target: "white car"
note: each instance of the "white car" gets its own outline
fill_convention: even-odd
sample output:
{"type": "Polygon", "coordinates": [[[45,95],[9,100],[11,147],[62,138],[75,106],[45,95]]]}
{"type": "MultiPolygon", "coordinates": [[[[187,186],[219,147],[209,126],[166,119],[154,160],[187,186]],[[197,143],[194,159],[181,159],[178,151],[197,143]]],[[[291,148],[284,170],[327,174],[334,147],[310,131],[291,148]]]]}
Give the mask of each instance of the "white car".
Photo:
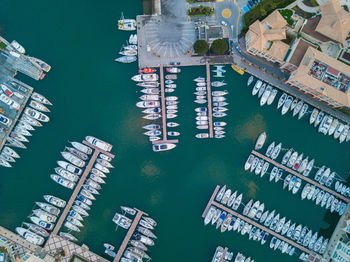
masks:
{"type": "Polygon", "coordinates": [[[221,21],[221,24],[225,26],[229,26],[228,25],[225,21],[221,21]]]}
{"type": "Polygon", "coordinates": [[[0,101],[4,102],[5,103],[11,107],[12,107],[18,110],[20,109],[20,104],[16,102],[4,94],[2,93],[0,96],[0,101]]]}

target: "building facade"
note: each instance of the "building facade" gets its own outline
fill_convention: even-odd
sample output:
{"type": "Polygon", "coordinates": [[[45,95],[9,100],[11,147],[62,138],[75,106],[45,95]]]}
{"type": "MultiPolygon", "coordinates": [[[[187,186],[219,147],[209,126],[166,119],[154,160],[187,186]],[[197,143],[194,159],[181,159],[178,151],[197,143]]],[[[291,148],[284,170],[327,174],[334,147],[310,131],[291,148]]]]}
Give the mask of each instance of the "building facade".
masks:
{"type": "Polygon", "coordinates": [[[250,26],[248,31],[245,37],[245,41],[247,52],[253,55],[262,57],[269,61],[275,63],[284,64],[284,59],[289,49],[289,45],[283,42],[282,40],[286,39],[287,23],[278,10],[276,10],[272,13],[262,21],[257,20],[250,26]]]}

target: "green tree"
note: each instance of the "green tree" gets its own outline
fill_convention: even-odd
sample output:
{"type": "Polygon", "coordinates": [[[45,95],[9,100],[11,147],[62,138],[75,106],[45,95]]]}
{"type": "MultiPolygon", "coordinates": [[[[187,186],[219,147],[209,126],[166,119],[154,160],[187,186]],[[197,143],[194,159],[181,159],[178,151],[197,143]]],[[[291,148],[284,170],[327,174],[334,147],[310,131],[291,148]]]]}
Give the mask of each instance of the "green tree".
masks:
{"type": "Polygon", "coordinates": [[[226,41],[223,39],[215,39],[211,45],[211,50],[214,54],[221,55],[225,53],[228,49],[228,45],[226,41]]]}
{"type": "Polygon", "coordinates": [[[204,40],[197,40],[194,44],[194,50],[197,54],[202,55],[206,54],[208,52],[209,48],[209,47],[208,43],[204,40]]]}
{"type": "Polygon", "coordinates": [[[259,11],[260,11],[260,15],[263,16],[265,16],[267,13],[265,9],[261,7],[259,11]]]}

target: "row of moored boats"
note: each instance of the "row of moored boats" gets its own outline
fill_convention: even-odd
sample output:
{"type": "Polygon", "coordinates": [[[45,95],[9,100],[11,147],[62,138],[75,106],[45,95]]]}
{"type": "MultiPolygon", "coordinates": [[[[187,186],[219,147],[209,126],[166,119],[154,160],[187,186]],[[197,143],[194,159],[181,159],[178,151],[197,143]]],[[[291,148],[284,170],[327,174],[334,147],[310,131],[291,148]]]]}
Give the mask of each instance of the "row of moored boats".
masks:
{"type": "MultiPolygon", "coordinates": [[[[142,87],[141,91],[143,94],[139,97],[141,101],[137,102],[136,106],[143,109],[144,119],[152,121],[159,121],[162,117],[161,91],[159,88],[159,77],[154,68],[143,68],[139,70],[139,74],[132,77],[131,79],[137,82],[137,86],[142,87]]],[[[166,80],[165,81],[164,107],[166,111],[164,114],[167,120],[172,119],[170,122],[166,121],[167,128],[174,128],[180,125],[173,120],[177,117],[178,109],[178,97],[173,95],[167,95],[174,92],[177,87],[176,83],[174,82],[177,78],[176,74],[182,71],[177,67],[170,67],[165,69],[169,74],[165,75],[166,80]]],[[[148,136],[150,142],[161,140],[162,131],[161,130],[162,127],[160,123],[151,123],[142,127],[147,130],[144,135],[148,136]]],[[[153,144],[153,151],[157,152],[160,151],[172,150],[176,145],[172,143],[153,144]]],[[[167,136],[176,137],[180,135],[180,132],[172,130],[167,132],[167,136]]]]}
{"type": "MultiPolygon", "coordinates": [[[[194,93],[196,96],[195,103],[202,105],[203,106],[195,108],[196,116],[196,128],[200,130],[209,130],[209,106],[204,107],[203,105],[209,103],[207,99],[207,95],[211,95],[212,104],[213,108],[212,109],[211,116],[215,118],[221,118],[227,115],[226,111],[228,110],[226,107],[228,104],[225,97],[228,93],[227,89],[222,91],[218,90],[212,91],[211,94],[207,94],[207,85],[206,81],[204,77],[198,77],[193,80],[196,82],[196,88],[194,93]]],[[[213,121],[214,138],[224,138],[225,134],[224,127],[226,126],[226,122],[220,121],[213,121]]],[[[216,65],[213,71],[217,74],[213,77],[224,77],[222,74],[226,72],[221,65],[216,65]]],[[[211,87],[221,87],[227,85],[222,81],[215,81],[211,83],[211,87]]],[[[196,134],[196,138],[209,138],[209,133],[205,132],[196,134]]]]}
{"type": "MultiPolygon", "coordinates": [[[[272,211],[265,210],[265,204],[260,202],[259,200],[255,201],[252,199],[247,203],[245,204],[242,214],[260,225],[259,227],[253,225],[242,219],[213,206],[210,207],[205,217],[204,222],[206,224],[216,225],[216,228],[220,228],[221,232],[233,230],[239,232],[243,235],[247,234],[249,238],[259,242],[263,245],[270,239],[270,234],[263,229],[267,228],[288,239],[318,253],[323,254],[327,247],[329,241],[322,236],[318,236],[318,232],[313,232],[308,227],[291,221],[281,215],[274,210],[272,211]]],[[[216,195],[215,200],[221,204],[233,209],[233,210],[237,210],[237,208],[234,204],[238,195],[237,191],[233,192],[225,186],[223,186],[216,195]]],[[[270,247],[274,250],[278,249],[283,253],[290,255],[295,254],[295,246],[288,243],[277,237],[273,236],[270,241],[270,247]]]]}
{"type": "MultiPolygon", "coordinates": [[[[292,112],[293,117],[296,116],[300,119],[306,115],[310,113],[309,124],[314,126],[315,128],[318,127],[318,132],[323,133],[321,134],[332,136],[341,143],[345,141],[347,142],[350,141],[350,126],[343,123],[339,120],[335,118],[316,108],[309,112],[309,105],[303,101],[293,97],[285,93],[283,93],[280,97],[277,104],[277,109],[281,109],[281,114],[283,115],[290,111],[292,112]]],[[[278,93],[277,89],[273,88],[269,84],[264,83],[260,80],[257,80],[252,90],[252,95],[257,95],[260,99],[260,105],[262,106],[266,104],[271,105],[275,99],[278,93]]],[[[252,75],[248,80],[248,86],[254,81],[254,77],[252,75]]]]}
{"type": "MultiPolygon", "coordinates": [[[[28,106],[24,109],[22,115],[7,138],[6,144],[3,148],[0,153],[0,166],[7,167],[12,167],[12,163],[13,163],[21,156],[11,147],[27,149],[25,143],[29,143],[29,137],[32,136],[32,131],[34,131],[36,127],[42,126],[41,122],[49,122],[49,117],[44,113],[51,112],[47,107],[49,105],[53,105],[45,97],[35,92],[31,95],[31,99],[28,106]]],[[[14,103],[19,104],[10,97],[14,97],[17,92],[11,89],[3,84],[1,84],[1,88],[3,92],[0,96],[4,96],[2,100],[6,100],[10,104],[14,105],[14,103]]],[[[3,118],[0,113],[0,119],[7,119],[6,123],[7,127],[11,125],[11,121],[8,117],[3,118]]],[[[20,110],[19,106],[16,110],[20,110]]],[[[1,120],[0,125],[3,124],[1,120]]]]}
{"type": "MultiPolygon", "coordinates": [[[[334,211],[342,215],[346,209],[346,203],[340,200],[334,195],[322,189],[321,185],[330,188],[336,179],[337,174],[329,168],[322,166],[317,171],[314,176],[314,180],[318,183],[316,185],[307,183],[304,186],[301,195],[301,199],[306,199],[315,201],[316,204],[329,209],[333,213],[334,211]]],[[[309,176],[314,166],[315,159],[309,160],[309,157],[304,157],[303,153],[300,154],[291,148],[282,156],[281,164],[286,167],[293,170],[303,176],[309,176]]],[[[270,173],[270,182],[275,179],[275,182],[283,180],[283,189],[287,189],[295,195],[302,187],[302,180],[300,177],[290,174],[287,175],[283,178],[283,169],[276,166],[274,166],[270,173]]],[[[247,170],[263,177],[268,171],[270,163],[252,154],[248,158],[243,169],[247,170]]],[[[265,155],[275,161],[281,152],[282,144],[280,143],[276,145],[273,141],[267,148],[265,155]]],[[[266,133],[262,133],[257,140],[255,148],[261,149],[260,137],[266,137],[266,133]]],[[[344,195],[348,192],[344,191],[344,195]]]]}
{"type": "MultiPolygon", "coordinates": [[[[147,259],[151,259],[149,255],[146,253],[148,250],[148,246],[154,246],[154,239],[157,239],[157,237],[152,231],[157,225],[156,221],[150,217],[146,216],[142,216],[138,224],[135,229],[136,232],[133,233],[126,249],[123,254],[123,256],[121,259],[122,262],[142,262],[144,258],[147,259]]],[[[112,221],[122,228],[129,229],[132,223],[133,223],[133,219],[131,219],[126,215],[135,216],[136,214],[136,210],[132,208],[124,206],[121,206],[121,210],[123,211],[123,214],[119,213],[115,213],[112,221]]],[[[104,244],[105,248],[105,253],[112,257],[116,256],[113,245],[108,244],[104,244]]]]}

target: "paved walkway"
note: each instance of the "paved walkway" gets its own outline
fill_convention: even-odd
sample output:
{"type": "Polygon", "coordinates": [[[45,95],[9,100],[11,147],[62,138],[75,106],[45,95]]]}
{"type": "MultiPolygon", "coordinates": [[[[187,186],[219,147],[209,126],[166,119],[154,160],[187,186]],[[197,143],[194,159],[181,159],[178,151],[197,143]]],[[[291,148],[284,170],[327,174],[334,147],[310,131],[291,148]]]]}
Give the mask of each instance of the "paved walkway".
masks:
{"type": "Polygon", "coordinates": [[[299,8],[306,12],[311,13],[316,13],[318,12],[320,8],[319,6],[313,7],[308,6],[304,4],[302,0],[298,0],[297,2],[298,2],[297,4],[299,8]]]}
{"type": "Polygon", "coordinates": [[[13,242],[14,242],[14,244],[22,247],[32,252],[36,252],[41,250],[41,247],[40,247],[29,242],[17,234],[5,228],[0,226],[0,237],[3,237],[13,242]]]}
{"type": "Polygon", "coordinates": [[[51,255],[53,256],[59,252],[64,249],[66,252],[66,256],[60,259],[59,261],[64,262],[66,262],[71,261],[71,257],[75,254],[85,259],[90,262],[110,262],[110,261],[92,252],[86,247],[80,246],[61,237],[56,235],[51,235],[46,244],[44,249],[51,255]]]}

